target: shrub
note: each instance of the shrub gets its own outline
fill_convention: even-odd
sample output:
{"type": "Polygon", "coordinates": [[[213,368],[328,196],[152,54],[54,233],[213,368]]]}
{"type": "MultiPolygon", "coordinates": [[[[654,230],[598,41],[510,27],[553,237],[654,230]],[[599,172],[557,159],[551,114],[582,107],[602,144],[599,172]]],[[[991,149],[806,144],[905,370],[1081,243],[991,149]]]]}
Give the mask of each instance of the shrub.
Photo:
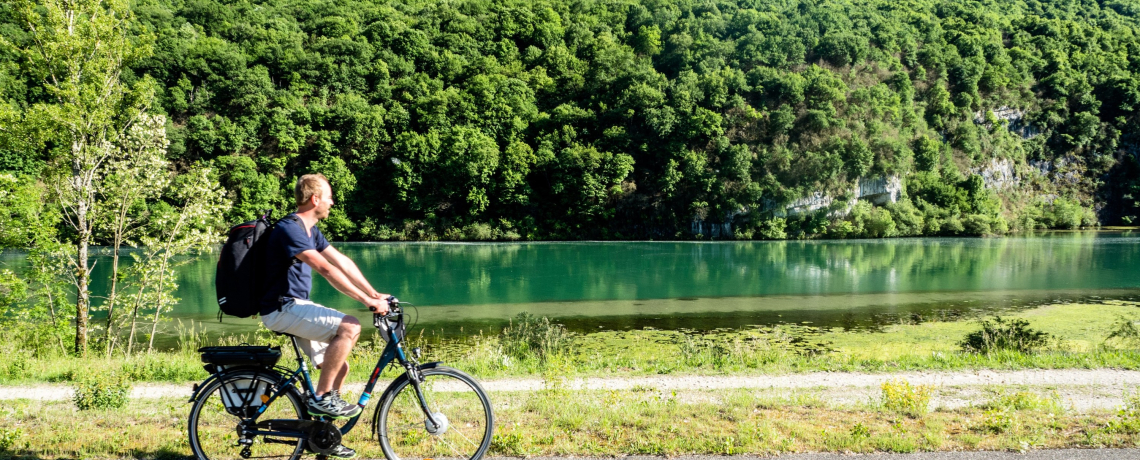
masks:
{"type": "Polygon", "coordinates": [[[1117,319],[1113,324],[1104,342],[1105,346],[1111,346],[1115,345],[1119,347],[1134,348],[1140,347],[1140,328],[1137,327],[1137,320],[1121,315],[1117,319]]]}
{"type": "Polygon", "coordinates": [[[866,216],[862,226],[867,237],[880,238],[892,237],[897,235],[897,227],[889,211],[882,208],[876,207],[866,216]]]}
{"type": "Polygon", "coordinates": [[[1006,433],[1013,430],[1018,422],[1016,412],[1006,407],[1001,407],[984,411],[980,427],[984,431],[996,434],[1006,433]]]}
{"type": "Polygon", "coordinates": [[[921,235],[925,225],[924,219],[922,214],[909,199],[904,198],[896,203],[888,205],[885,208],[891,213],[893,220],[897,225],[899,236],[908,236],[921,235]]]}
{"type": "Polygon", "coordinates": [[[933,392],[933,387],[926,385],[912,385],[906,380],[899,379],[884,382],[881,386],[882,394],[882,405],[888,410],[916,418],[921,416],[929,411],[929,405],[933,392]]]}
{"type": "Polygon", "coordinates": [[[486,223],[474,223],[468,225],[463,228],[463,233],[466,240],[479,241],[489,241],[495,239],[495,236],[490,225],[486,223]]]}
{"type": "Polygon", "coordinates": [[[982,329],[968,334],[959,344],[964,351],[975,353],[987,353],[1004,350],[1031,353],[1046,345],[1052,336],[1044,332],[1029,328],[1029,322],[1023,319],[1006,320],[999,316],[989,320],[981,321],[982,329]]]}
{"type": "Polygon", "coordinates": [[[522,457],[526,454],[523,444],[524,439],[521,434],[513,432],[508,432],[504,433],[495,433],[492,438],[491,448],[491,452],[504,455],[522,457]]]}
{"type": "Polygon", "coordinates": [[[125,361],[121,367],[122,374],[130,381],[157,381],[180,382],[191,380],[200,380],[206,376],[196,354],[189,359],[182,356],[151,354],[144,354],[125,361]]]}
{"type": "Polygon", "coordinates": [[[759,237],[765,239],[778,240],[787,239],[786,226],[786,220],[778,217],[764,220],[760,223],[757,229],[759,237]]]}
{"type": "Polygon", "coordinates": [[[965,230],[965,233],[975,235],[989,235],[994,233],[991,224],[991,220],[988,216],[980,214],[970,214],[965,216],[962,222],[965,230]]]}
{"type": "Polygon", "coordinates": [[[543,360],[566,349],[569,345],[571,334],[566,331],[564,326],[553,323],[546,317],[538,318],[531,314],[524,312],[516,316],[508,327],[504,329],[500,337],[503,348],[508,354],[516,358],[523,359],[529,356],[533,356],[543,360]]]}
{"type": "Polygon", "coordinates": [[[983,407],[987,409],[1008,411],[1037,410],[1060,411],[1062,406],[1055,396],[1053,399],[1048,399],[1034,393],[1025,391],[1022,391],[1009,394],[1003,394],[985,404],[983,407]]]}
{"type": "Polygon", "coordinates": [[[1140,433],[1140,393],[1126,393],[1124,396],[1124,405],[1118,410],[1117,419],[1108,422],[1104,430],[1111,433],[1116,433],[1133,434],[1140,433]]]}
{"type": "Polygon", "coordinates": [[[12,379],[17,380],[25,376],[30,369],[30,361],[26,353],[22,352],[17,352],[12,355],[13,357],[9,363],[3,368],[3,374],[12,379]]]}
{"type": "Polygon", "coordinates": [[[840,239],[855,236],[855,228],[849,221],[839,220],[830,226],[827,232],[828,237],[840,239]]]}
{"type": "Polygon", "coordinates": [[[8,452],[14,449],[23,435],[23,431],[19,428],[0,428],[0,453],[8,452]]]}
{"type": "Polygon", "coordinates": [[[79,410],[122,408],[128,400],[131,387],[129,381],[124,378],[114,375],[107,376],[99,375],[79,383],[76,387],[73,399],[76,406],[79,410]]]}

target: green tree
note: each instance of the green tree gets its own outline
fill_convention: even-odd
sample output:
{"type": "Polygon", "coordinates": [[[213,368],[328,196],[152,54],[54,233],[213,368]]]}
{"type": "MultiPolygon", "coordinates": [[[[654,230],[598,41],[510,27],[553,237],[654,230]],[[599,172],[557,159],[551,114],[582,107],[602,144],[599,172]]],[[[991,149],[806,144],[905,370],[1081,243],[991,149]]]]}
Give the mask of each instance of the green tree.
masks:
{"type": "Polygon", "coordinates": [[[87,352],[90,293],[89,247],[96,229],[96,218],[102,204],[102,179],[107,165],[125,152],[118,146],[145,111],[154,91],[153,81],[145,78],[129,84],[123,80],[122,73],[127,63],[149,54],[151,49],[146,36],[132,35],[130,29],[133,16],[126,2],[119,0],[43,0],[41,4],[25,0],[17,3],[14,8],[31,42],[20,51],[31,72],[40,78],[47,97],[26,109],[23,122],[44,128],[38,133],[51,148],[52,156],[47,175],[63,208],[64,219],[75,235],[71,261],[77,293],[75,352],[83,356],[87,352]]]}

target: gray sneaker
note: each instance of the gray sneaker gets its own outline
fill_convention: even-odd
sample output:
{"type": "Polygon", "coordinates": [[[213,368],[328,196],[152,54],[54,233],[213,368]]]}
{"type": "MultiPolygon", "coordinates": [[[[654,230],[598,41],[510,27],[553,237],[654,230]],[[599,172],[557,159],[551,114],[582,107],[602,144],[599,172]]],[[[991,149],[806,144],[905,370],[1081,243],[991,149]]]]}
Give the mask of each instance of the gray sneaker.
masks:
{"type": "Polygon", "coordinates": [[[350,459],[356,457],[356,451],[352,449],[347,447],[342,444],[333,449],[327,456],[343,459],[350,459]]]}
{"type": "Polygon", "coordinates": [[[324,395],[320,401],[311,396],[306,401],[308,415],[327,417],[336,420],[342,420],[351,418],[357,416],[363,410],[359,405],[347,403],[340,396],[338,390],[332,390],[324,395]]]}

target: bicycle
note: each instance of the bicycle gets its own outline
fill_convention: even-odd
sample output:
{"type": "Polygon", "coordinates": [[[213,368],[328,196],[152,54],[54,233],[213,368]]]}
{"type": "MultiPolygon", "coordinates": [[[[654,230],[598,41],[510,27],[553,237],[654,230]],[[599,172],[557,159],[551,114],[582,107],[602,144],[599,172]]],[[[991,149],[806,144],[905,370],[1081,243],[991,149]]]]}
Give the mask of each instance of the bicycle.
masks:
{"type": "Polygon", "coordinates": [[[479,460],[489,448],[494,428],[494,418],[490,401],[480,384],[471,376],[436,362],[419,364],[420,348],[413,349],[410,357],[405,353],[402,343],[405,327],[403,310],[398,302],[392,302],[391,312],[386,315],[374,314],[373,324],[389,339],[359,399],[362,412],[339,427],[329,419],[309,417],[299,383],[309,394],[315,391],[303,353],[299,350],[296,337],[289,335],[298,363],[296,370],[277,366],[281,347],[258,346],[206,347],[199,349],[211,377],[194,386],[188,423],[189,442],[196,458],[206,460],[265,458],[297,459],[309,452],[323,460],[356,425],[370,399],[382,370],[396,360],[406,371],[393,380],[380,396],[380,405],[373,415],[371,434],[378,439],[386,459],[458,459],[479,460]]]}

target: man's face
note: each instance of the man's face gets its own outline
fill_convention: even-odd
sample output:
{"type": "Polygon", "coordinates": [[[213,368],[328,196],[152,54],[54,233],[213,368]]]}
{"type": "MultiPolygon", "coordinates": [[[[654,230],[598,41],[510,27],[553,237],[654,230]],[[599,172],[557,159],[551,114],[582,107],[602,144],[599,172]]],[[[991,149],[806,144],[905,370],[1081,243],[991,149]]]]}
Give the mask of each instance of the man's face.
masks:
{"type": "Polygon", "coordinates": [[[330,185],[326,182],[322,181],[320,198],[316,204],[316,216],[318,220],[326,218],[329,216],[329,212],[334,203],[330,185]]]}

